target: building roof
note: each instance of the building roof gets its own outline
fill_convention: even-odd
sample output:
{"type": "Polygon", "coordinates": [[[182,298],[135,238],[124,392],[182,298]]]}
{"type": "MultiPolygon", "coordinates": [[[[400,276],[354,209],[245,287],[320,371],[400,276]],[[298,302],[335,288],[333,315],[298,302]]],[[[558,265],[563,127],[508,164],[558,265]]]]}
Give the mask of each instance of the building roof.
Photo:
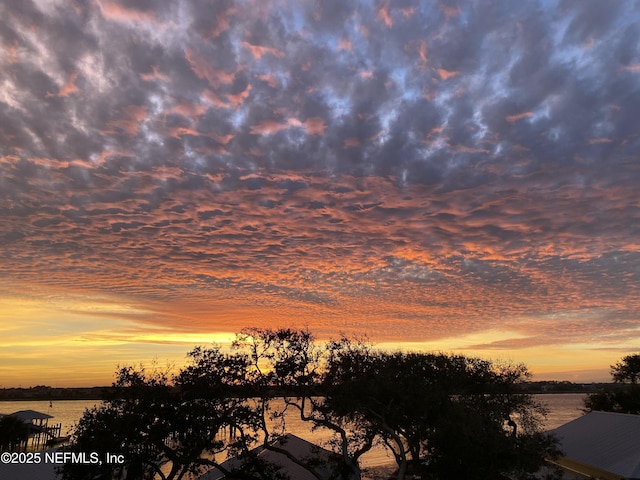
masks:
{"type": "Polygon", "coordinates": [[[53,418],[53,416],[40,412],[33,410],[23,410],[12,413],[8,416],[16,417],[26,422],[30,422],[35,419],[36,420],[43,420],[53,418]]]}
{"type": "MultiPolygon", "coordinates": [[[[330,478],[332,473],[332,468],[329,458],[335,454],[330,451],[318,446],[292,434],[287,434],[276,441],[273,445],[289,452],[292,456],[301,461],[310,461],[314,463],[314,467],[322,478],[330,478]]],[[[285,454],[262,448],[264,447],[258,447],[252,451],[257,453],[259,458],[273,465],[280,467],[281,471],[286,474],[291,478],[297,480],[316,480],[316,477],[311,474],[307,469],[291,460],[285,454]]],[[[226,478],[219,470],[215,468],[198,477],[198,480],[218,480],[226,478]]],[[[228,469],[238,468],[241,464],[237,459],[230,459],[221,464],[228,469]]]]}
{"type": "Polygon", "coordinates": [[[553,430],[560,441],[560,446],[565,458],[582,465],[613,474],[626,479],[640,479],[640,415],[593,411],[553,430]]]}

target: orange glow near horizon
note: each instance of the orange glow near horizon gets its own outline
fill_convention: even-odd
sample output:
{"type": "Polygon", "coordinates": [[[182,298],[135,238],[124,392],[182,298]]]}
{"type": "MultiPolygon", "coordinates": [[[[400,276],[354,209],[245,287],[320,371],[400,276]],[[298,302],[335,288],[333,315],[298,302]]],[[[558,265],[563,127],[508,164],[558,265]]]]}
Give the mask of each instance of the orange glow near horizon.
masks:
{"type": "MultiPolygon", "coordinates": [[[[41,301],[14,297],[0,299],[1,306],[0,375],[2,388],[22,386],[48,385],[58,387],[100,386],[109,385],[118,366],[156,363],[160,366],[171,365],[174,371],[185,364],[187,352],[197,345],[217,345],[227,348],[241,328],[250,326],[274,327],[271,321],[240,325],[226,332],[201,330],[197,332],[181,331],[173,327],[153,326],[134,319],[138,316],[144,319],[150,312],[129,305],[119,304],[115,299],[101,298],[46,299],[41,301]]],[[[457,353],[491,360],[526,364],[536,380],[568,380],[578,382],[609,381],[608,367],[620,358],[622,351],[601,349],[596,343],[571,346],[548,346],[496,350],[480,347],[495,342],[525,339],[525,335],[516,331],[494,329],[470,334],[448,336],[435,340],[379,340],[369,338],[377,349],[411,351],[457,353]]],[[[337,331],[327,335],[327,330],[317,333],[307,319],[299,318],[296,327],[309,329],[318,336],[319,342],[336,337],[337,331]]],[[[629,339],[628,345],[631,352],[634,339],[629,339]]],[[[355,334],[344,328],[341,333],[355,334]]]]}
{"type": "Polygon", "coordinates": [[[639,148],[640,65],[627,46],[640,44],[640,10],[629,0],[607,3],[606,15],[586,2],[563,2],[561,12],[553,2],[488,2],[481,8],[449,1],[411,6],[395,0],[341,3],[338,9],[325,2],[132,2],[101,0],[94,2],[23,2],[20,9],[2,9],[0,44],[0,380],[1,386],[47,384],[61,386],[109,384],[116,366],[156,360],[181,365],[194,344],[223,343],[245,326],[308,328],[321,340],[344,334],[390,348],[448,351],[527,364],[536,378],[608,380],[609,365],[640,348],[639,148]]]}

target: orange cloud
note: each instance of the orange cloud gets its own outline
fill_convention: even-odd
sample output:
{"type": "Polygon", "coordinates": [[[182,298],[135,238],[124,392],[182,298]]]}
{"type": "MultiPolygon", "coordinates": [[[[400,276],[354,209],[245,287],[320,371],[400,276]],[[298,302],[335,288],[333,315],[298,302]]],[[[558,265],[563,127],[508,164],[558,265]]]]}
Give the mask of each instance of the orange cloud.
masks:
{"type": "Polygon", "coordinates": [[[304,124],[308,132],[313,135],[322,135],[326,127],[325,123],[322,118],[318,117],[312,117],[305,120],[304,124]]]}
{"type": "Polygon", "coordinates": [[[411,17],[415,14],[416,8],[412,6],[413,7],[400,8],[400,11],[404,18],[406,19],[411,17]]]}
{"type": "Polygon", "coordinates": [[[195,104],[191,102],[183,102],[175,105],[170,111],[171,113],[175,113],[182,116],[189,117],[196,117],[200,116],[205,113],[206,109],[204,105],[199,103],[195,104]]]}
{"type": "Polygon", "coordinates": [[[421,65],[425,65],[428,63],[427,54],[428,49],[426,40],[420,40],[419,43],[418,48],[418,52],[420,59],[420,63],[421,65]]]}
{"type": "Polygon", "coordinates": [[[514,123],[525,118],[529,118],[534,114],[531,112],[524,112],[518,114],[510,115],[506,117],[506,121],[513,124],[514,123]]]}
{"type": "Polygon", "coordinates": [[[230,105],[226,103],[214,92],[208,89],[205,89],[202,94],[206,101],[210,103],[213,106],[219,108],[230,108],[230,105]]]}
{"type": "Polygon", "coordinates": [[[588,143],[591,145],[596,144],[605,143],[609,143],[613,142],[613,140],[609,138],[603,137],[599,137],[601,138],[595,138],[589,139],[588,143]]]}
{"type": "Polygon", "coordinates": [[[159,70],[157,66],[153,66],[152,68],[152,72],[150,73],[142,73],[139,75],[142,80],[147,81],[161,80],[166,81],[169,77],[159,72],[159,70]]]}
{"type": "Polygon", "coordinates": [[[254,77],[266,83],[272,88],[276,88],[278,83],[277,84],[277,79],[273,74],[268,73],[264,74],[258,74],[254,77]]]}
{"type": "Polygon", "coordinates": [[[229,99],[230,103],[237,107],[241,105],[248,97],[252,88],[251,84],[248,84],[244,91],[234,94],[227,94],[227,98],[229,99]]]}
{"type": "Polygon", "coordinates": [[[66,83],[60,87],[59,91],[55,94],[47,92],[45,96],[46,98],[55,97],[66,97],[70,95],[79,91],[75,83],[77,77],[77,73],[72,73],[69,77],[66,83]]]}
{"type": "Polygon", "coordinates": [[[344,149],[345,148],[359,147],[361,144],[361,140],[355,137],[350,137],[346,139],[345,138],[343,145],[344,149]]]}
{"type": "Polygon", "coordinates": [[[211,35],[207,38],[209,39],[218,37],[219,35],[230,28],[230,18],[238,11],[234,8],[230,8],[216,15],[216,20],[217,22],[213,29],[212,28],[211,35]]]}
{"type": "Polygon", "coordinates": [[[324,121],[319,117],[312,117],[303,122],[295,118],[291,118],[287,119],[288,125],[292,127],[302,127],[306,129],[309,134],[316,135],[322,135],[326,127],[324,121]]]}
{"type": "Polygon", "coordinates": [[[65,97],[77,92],[78,92],[78,88],[75,84],[77,77],[77,73],[74,73],[69,76],[68,80],[60,89],[57,96],[65,97]]]}
{"type": "Polygon", "coordinates": [[[353,47],[352,43],[348,38],[342,37],[339,42],[338,45],[338,51],[352,51],[353,47]]]}
{"type": "Polygon", "coordinates": [[[458,75],[460,73],[457,71],[449,71],[445,69],[437,69],[436,71],[442,80],[446,80],[450,78],[458,75]]]}
{"type": "Polygon", "coordinates": [[[235,73],[226,72],[214,69],[209,62],[209,61],[196,51],[191,49],[184,49],[185,58],[186,58],[192,70],[198,78],[205,79],[214,87],[216,88],[223,84],[228,85],[232,83],[235,77],[235,73]]]}
{"type": "Polygon", "coordinates": [[[460,10],[459,6],[453,7],[452,7],[445,5],[441,4],[440,3],[439,8],[444,14],[447,20],[451,18],[456,17],[460,15],[460,10]]]}
{"type": "Polygon", "coordinates": [[[391,20],[389,9],[389,0],[383,1],[376,18],[382,21],[387,27],[391,28],[393,25],[392,18],[391,20]]]}
{"type": "Polygon", "coordinates": [[[140,123],[147,117],[147,111],[146,107],[138,105],[132,105],[124,108],[122,118],[110,122],[106,125],[112,131],[108,133],[113,133],[115,129],[120,130],[132,137],[138,135],[140,123]]]}
{"type": "Polygon", "coordinates": [[[230,134],[224,135],[225,136],[214,134],[210,134],[211,137],[218,142],[224,145],[227,145],[229,141],[233,139],[235,135],[230,134]]]}
{"type": "Polygon", "coordinates": [[[139,22],[142,21],[157,21],[155,15],[151,12],[125,7],[114,1],[98,1],[98,4],[102,13],[103,17],[110,20],[121,21],[139,22]]]}
{"type": "Polygon", "coordinates": [[[18,52],[18,45],[17,41],[14,41],[12,45],[9,45],[3,46],[3,48],[6,58],[6,62],[9,64],[13,64],[17,62],[18,52]]]}
{"type": "Polygon", "coordinates": [[[249,50],[255,59],[259,60],[263,55],[268,53],[280,58],[284,57],[285,53],[272,47],[267,47],[263,46],[253,45],[247,42],[242,42],[242,46],[249,50]]]}
{"type": "Polygon", "coordinates": [[[640,72],[640,63],[636,63],[638,64],[625,66],[620,68],[620,70],[634,72],[640,72]]]}
{"type": "Polygon", "coordinates": [[[271,120],[264,120],[257,125],[251,126],[250,131],[251,134],[257,134],[261,135],[266,134],[272,134],[276,133],[281,130],[288,128],[288,124],[281,123],[271,120]]]}
{"type": "Polygon", "coordinates": [[[470,153],[483,153],[487,154],[490,153],[489,150],[485,149],[469,147],[465,146],[460,146],[456,145],[451,148],[451,150],[455,152],[470,153]]]}

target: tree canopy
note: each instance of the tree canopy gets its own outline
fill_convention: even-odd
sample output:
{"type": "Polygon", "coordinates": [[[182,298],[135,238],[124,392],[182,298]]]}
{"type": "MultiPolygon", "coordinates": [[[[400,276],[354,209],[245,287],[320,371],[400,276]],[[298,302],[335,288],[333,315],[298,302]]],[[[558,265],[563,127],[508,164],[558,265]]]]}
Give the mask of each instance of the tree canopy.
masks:
{"type": "Polygon", "coordinates": [[[214,466],[236,478],[258,479],[277,478],[277,468],[260,462],[254,452],[257,446],[283,453],[320,480],[327,480],[312,461],[299,459],[277,446],[276,440],[287,432],[286,414],[292,411],[312,428],[332,433],[331,448],[335,453],[332,479],[359,480],[361,456],[378,444],[390,450],[398,466],[396,478],[402,480],[410,473],[436,479],[474,478],[478,479],[531,478],[548,456],[555,454],[555,438],[540,432],[545,410],[529,395],[521,393],[517,386],[529,375],[524,365],[501,364],[460,355],[379,351],[365,341],[343,337],[326,343],[318,342],[308,330],[250,328],[239,333],[231,351],[223,352],[220,347],[198,347],[187,354],[191,362],[175,374],[123,366],[116,371],[115,393],[100,406],[86,412],[75,431],[74,450],[121,453],[126,460],[125,465],[67,465],[63,471],[65,479],[102,478],[181,480],[184,476],[214,466]],[[239,458],[233,473],[223,461],[227,456],[239,458]]]}
{"type": "Polygon", "coordinates": [[[19,418],[9,415],[0,418],[0,450],[12,450],[27,442],[29,432],[29,425],[19,418]]]}
{"type": "Polygon", "coordinates": [[[640,354],[632,354],[624,357],[614,365],[611,366],[611,376],[616,386],[587,396],[584,401],[585,411],[607,411],[621,413],[636,414],[640,414],[640,354]]]}

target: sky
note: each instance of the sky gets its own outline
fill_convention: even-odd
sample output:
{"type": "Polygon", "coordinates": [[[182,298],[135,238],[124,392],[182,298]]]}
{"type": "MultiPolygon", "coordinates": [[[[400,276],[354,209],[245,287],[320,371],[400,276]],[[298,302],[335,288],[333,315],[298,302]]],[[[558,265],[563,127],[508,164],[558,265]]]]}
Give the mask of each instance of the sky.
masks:
{"type": "Polygon", "coordinates": [[[450,352],[527,364],[537,380],[608,381],[610,364],[640,349],[640,130],[640,13],[634,0],[551,0],[387,1],[143,0],[3,0],[0,11],[0,387],[110,385],[117,365],[155,362],[180,366],[193,345],[226,344],[243,326],[308,328],[321,340],[341,335],[364,336],[381,348],[450,352]]]}

